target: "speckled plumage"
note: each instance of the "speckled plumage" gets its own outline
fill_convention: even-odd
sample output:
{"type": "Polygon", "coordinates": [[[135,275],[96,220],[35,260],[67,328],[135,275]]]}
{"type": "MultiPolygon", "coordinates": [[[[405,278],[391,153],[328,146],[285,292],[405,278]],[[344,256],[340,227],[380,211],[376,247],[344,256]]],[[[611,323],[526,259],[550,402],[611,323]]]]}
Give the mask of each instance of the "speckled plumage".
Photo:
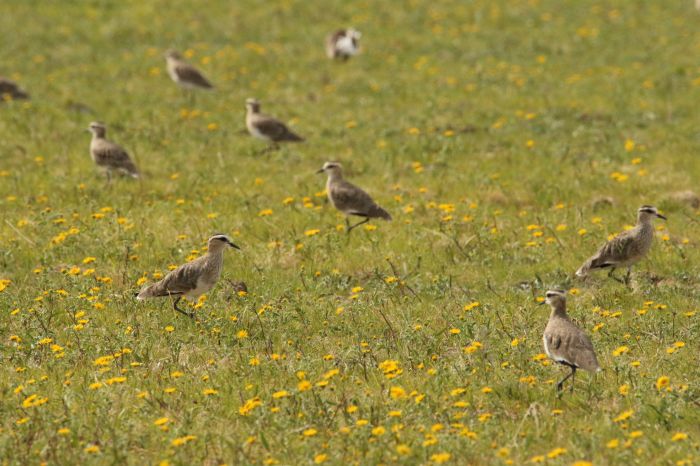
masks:
{"type": "Polygon", "coordinates": [[[305,140],[292,131],[282,122],[273,117],[264,114],[260,112],[261,105],[257,100],[250,98],[246,100],[246,127],[251,135],[259,139],[274,143],[281,142],[299,142],[305,140]]]}
{"type": "Polygon", "coordinates": [[[543,335],[543,343],[546,354],[554,361],[571,368],[572,372],[557,385],[560,391],[564,381],[575,374],[576,369],[582,369],[592,372],[597,372],[601,370],[590,338],[578,327],[571,321],[566,311],[566,296],[564,292],[557,290],[552,290],[547,292],[546,302],[551,306],[551,313],[543,335]]]}
{"type": "Polygon", "coordinates": [[[173,307],[179,312],[189,315],[177,307],[177,303],[182,296],[196,298],[210,290],[219,280],[223,267],[223,252],[226,246],[239,248],[224,235],[213,235],[208,242],[208,250],[206,254],[174,269],[159,281],[143,288],[137,295],[138,300],[155,297],[173,296],[177,298],[173,307]]]}
{"type": "Polygon", "coordinates": [[[340,164],[332,162],[326,162],[323,167],[318,171],[327,173],[328,177],[326,185],[326,189],[329,200],[335,208],[341,211],[347,216],[351,215],[365,217],[365,220],[351,227],[348,220],[348,232],[357,226],[368,221],[372,218],[381,218],[390,221],[392,218],[390,214],[376,203],[365,191],[344,179],[342,173],[342,168],[340,164]]]}
{"type": "Polygon", "coordinates": [[[89,130],[92,134],[92,138],[90,144],[90,153],[93,160],[98,167],[106,171],[109,180],[113,171],[121,171],[135,178],[139,178],[139,171],[126,150],[119,145],[106,139],[106,126],[100,123],[94,122],[90,124],[89,130]]]}
{"type": "Polygon", "coordinates": [[[611,273],[618,267],[628,267],[628,274],[632,266],[644,258],[649,251],[653,242],[654,232],[652,221],[654,217],[666,218],[659,214],[654,206],[643,206],[638,209],[637,223],[635,227],[619,234],[605,244],[577,270],[576,275],[584,278],[591,270],[603,268],[611,268],[611,273]]]}

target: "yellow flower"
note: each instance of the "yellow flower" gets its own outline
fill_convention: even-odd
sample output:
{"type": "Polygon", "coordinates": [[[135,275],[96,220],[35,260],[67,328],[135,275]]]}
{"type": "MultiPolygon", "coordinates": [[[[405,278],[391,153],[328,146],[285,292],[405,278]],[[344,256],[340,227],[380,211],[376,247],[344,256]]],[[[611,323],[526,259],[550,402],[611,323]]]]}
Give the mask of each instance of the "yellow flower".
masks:
{"type": "Polygon", "coordinates": [[[613,351],[613,356],[617,357],[630,351],[629,347],[625,346],[620,346],[613,351]]]}
{"type": "Polygon", "coordinates": [[[314,458],[314,463],[317,464],[321,464],[325,462],[328,459],[328,455],[324,454],[316,454],[314,458]]]}
{"type": "Polygon", "coordinates": [[[188,435],[182,437],[176,438],[172,440],[171,445],[176,447],[179,446],[183,445],[191,441],[196,439],[196,436],[192,435],[188,435]]]}
{"type": "Polygon", "coordinates": [[[686,433],[680,432],[678,432],[674,434],[671,439],[673,442],[677,442],[685,440],[689,437],[688,436],[686,433]]]}
{"type": "Polygon", "coordinates": [[[90,445],[84,448],[84,452],[87,453],[95,454],[100,452],[100,447],[96,445],[90,445]]]}
{"type": "Polygon", "coordinates": [[[277,399],[284,398],[290,396],[290,394],[289,392],[285,390],[281,390],[274,393],[273,392],[272,398],[277,399]]]}
{"type": "Polygon", "coordinates": [[[567,450],[564,448],[556,448],[547,453],[547,457],[551,459],[556,458],[564,454],[567,450]]]}
{"type": "Polygon", "coordinates": [[[311,230],[306,230],[304,234],[306,235],[304,236],[312,236],[316,235],[321,231],[318,229],[309,229],[311,230]]]}
{"type": "Polygon", "coordinates": [[[247,331],[245,330],[241,330],[236,333],[237,340],[238,339],[244,339],[248,337],[249,335],[247,331]]]}
{"type": "Polygon", "coordinates": [[[431,454],[430,460],[435,463],[440,464],[445,463],[451,459],[451,454],[449,453],[443,452],[445,453],[436,453],[432,455],[431,454]]]}
{"type": "Polygon", "coordinates": [[[619,440],[617,439],[613,439],[608,442],[607,441],[606,447],[610,449],[614,449],[618,447],[619,445],[619,440]]]}
{"type": "Polygon", "coordinates": [[[382,436],[386,431],[386,429],[385,428],[381,426],[377,426],[371,430],[371,434],[374,436],[382,436]]]}
{"type": "Polygon", "coordinates": [[[298,383],[297,388],[300,392],[303,392],[311,389],[312,388],[312,384],[308,381],[307,380],[303,380],[298,383]]]}
{"type": "Polygon", "coordinates": [[[624,384],[619,387],[618,392],[621,394],[619,395],[627,396],[629,392],[630,388],[631,387],[627,384],[624,384]]]}
{"type": "Polygon", "coordinates": [[[159,426],[161,426],[166,424],[171,420],[167,417],[160,417],[162,418],[158,418],[155,422],[154,420],[154,425],[159,426]]]}
{"type": "Polygon", "coordinates": [[[670,378],[666,376],[662,376],[657,379],[657,380],[655,384],[657,390],[659,391],[669,386],[670,382],[670,378]]]}
{"type": "Polygon", "coordinates": [[[206,396],[209,396],[218,394],[218,390],[211,388],[207,388],[203,390],[202,389],[202,394],[206,396]]]}
{"type": "Polygon", "coordinates": [[[58,434],[64,436],[70,434],[70,432],[71,432],[69,428],[65,428],[59,428],[57,431],[58,434]]]}
{"type": "Polygon", "coordinates": [[[628,419],[634,414],[634,410],[626,410],[613,419],[614,422],[619,422],[624,421],[628,419]]]}
{"type": "Polygon", "coordinates": [[[308,428],[310,429],[307,429],[302,432],[303,436],[307,437],[311,437],[316,435],[318,432],[317,430],[313,428],[308,428]]]}
{"type": "Polygon", "coordinates": [[[406,455],[410,454],[411,450],[411,449],[408,445],[404,444],[400,444],[396,446],[396,452],[400,455],[406,455]]]}

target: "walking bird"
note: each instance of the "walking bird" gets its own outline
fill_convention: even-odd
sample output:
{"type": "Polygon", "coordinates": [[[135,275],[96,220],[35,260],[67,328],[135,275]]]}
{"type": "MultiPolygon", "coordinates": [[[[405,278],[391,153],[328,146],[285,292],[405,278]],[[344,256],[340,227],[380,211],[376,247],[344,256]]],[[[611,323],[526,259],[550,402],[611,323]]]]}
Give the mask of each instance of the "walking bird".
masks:
{"type": "Polygon", "coordinates": [[[571,372],[557,384],[557,391],[561,391],[565,381],[572,377],[571,389],[573,393],[576,369],[581,369],[591,372],[597,372],[601,371],[591,340],[586,334],[571,321],[566,311],[566,292],[559,290],[551,290],[546,292],[546,299],[542,304],[549,304],[551,308],[551,313],[543,335],[543,343],[546,354],[556,362],[570,368],[571,372]]]}
{"type": "Polygon", "coordinates": [[[4,77],[0,77],[0,102],[7,100],[29,99],[29,94],[25,91],[15,82],[9,79],[4,77]]]}
{"type": "Polygon", "coordinates": [[[246,101],[246,125],[249,132],[253,137],[272,143],[274,148],[280,142],[297,142],[305,140],[293,132],[283,123],[273,117],[264,114],[260,112],[261,105],[255,98],[248,98],[246,101]]]}
{"type": "Polygon", "coordinates": [[[372,218],[381,218],[388,221],[393,220],[391,216],[386,210],[381,207],[364,191],[343,178],[341,164],[334,162],[326,162],[323,166],[317,173],[326,173],[328,177],[326,187],[328,198],[335,208],[343,212],[346,216],[347,234],[356,227],[367,222],[372,218]],[[351,226],[349,219],[350,215],[365,217],[363,220],[351,226]]]}
{"type": "Polygon", "coordinates": [[[360,32],[352,28],[347,29],[340,29],[327,36],[326,41],[326,52],[328,57],[332,59],[341,59],[346,62],[351,57],[357,54],[359,50],[359,40],[361,36],[360,32]]]}
{"type": "Polygon", "coordinates": [[[145,287],[138,293],[137,299],[142,300],[155,297],[175,297],[173,304],[173,309],[189,317],[193,317],[194,313],[189,313],[176,306],[184,295],[194,299],[207,292],[216,284],[220,277],[223,265],[223,251],[228,247],[241,249],[232,242],[228,236],[221,234],[217,234],[208,239],[208,250],[206,254],[171,271],[160,281],[145,287]]]}
{"type": "Polygon", "coordinates": [[[123,172],[135,178],[139,178],[139,173],[137,168],[126,150],[119,145],[106,139],[106,126],[98,122],[91,122],[88,129],[92,133],[92,137],[90,145],[90,153],[93,160],[97,166],[106,172],[108,184],[111,182],[111,177],[112,171],[116,171],[123,172]]]}
{"type": "Polygon", "coordinates": [[[165,55],[167,68],[168,73],[172,80],[184,89],[202,89],[209,90],[214,88],[210,81],[195,67],[184,60],[180,54],[176,51],[171,49],[167,51],[165,55]]]}
{"type": "Polygon", "coordinates": [[[654,236],[653,218],[657,217],[666,220],[665,216],[661,215],[655,207],[648,205],[643,205],[638,209],[637,222],[635,227],[619,234],[605,244],[577,270],[576,275],[580,277],[586,277],[591,270],[610,268],[609,277],[628,285],[632,266],[645,257],[651,247],[654,236]],[[614,271],[619,267],[627,267],[627,274],[623,281],[614,276],[614,271]]]}

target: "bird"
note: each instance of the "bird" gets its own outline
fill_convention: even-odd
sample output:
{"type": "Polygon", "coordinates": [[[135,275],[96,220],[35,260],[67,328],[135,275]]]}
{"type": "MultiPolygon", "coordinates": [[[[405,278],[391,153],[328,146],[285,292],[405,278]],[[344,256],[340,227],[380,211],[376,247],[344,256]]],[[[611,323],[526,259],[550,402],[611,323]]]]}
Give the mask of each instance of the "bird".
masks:
{"type": "Polygon", "coordinates": [[[118,171],[123,172],[135,178],[139,178],[139,171],[126,150],[119,145],[106,139],[106,126],[98,122],[91,122],[88,129],[92,133],[92,137],[90,145],[90,153],[95,164],[106,171],[108,185],[111,180],[111,175],[112,171],[118,171]]]}
{"type": "Polygon", "coordinates": [[[557,384],[557,392],[561,391],[565,381],[572,377],[571,392],[574,388],[576,370],[581,369],[596,373],[602,370],[599,364],[590,338],[578,327],[572,322],[566,311],[566,293],[561,290],[548,290],[546,294],[546,298],[541,304],[549,304],[552,310],[547,324],[543,334],[543,342],[545,351],[548,357],[560,364],[570,368],[571,372],[557,384]]]}
{"type": "Polygon", "coordinates": [[[290,130],[285,124],[273,117],[264,114],[260,112],[261,105],[255,98],[248,98],[246,101],[246,125],[249,132],[253,137],[272,143],[272,147],[276,147],[278,142],[300,142],[305,140],[290,130]]]}
{"type": "Polygon", "coordinates": [[[659,213],[656,207],[649,205],[643,205],[638,210],[636,226],[629,230],[622,232],[606,243],[575,272],[577,277],[586,277],[591,270],[606,268],[611,268],[608,276],[628,286],[632,267],[650,251],[654,236],[653,218],[657,217],[666,220],[668,219],[659,213]],[[619,267],[627,267],[627,274],[623,281],[614,276],[614,271],[619,267]]]}
{"type": "Polygon", "coordinates": [[[7,78],[0,76],[0,101],[13,100],[25,99],[29,99],[29,94],[25,91],[15,82],[7,78]]]}
{"type": "Polygon", "coordinates": [[[170,49],[165,54],[167,69],[168,73],[172,80],[184,89],[190,90],[193,89],[201,89],[210,90],[214,88],[210,81],[196,68],[192,65],[186,62],[177,51],[170,49]]]}
{"type": "Polygon", "coordinates": [[[358,42],[361,36],[360,32],[352,28],[347,29],[340,29],[331,34],[328,35],[326,39],[326,52],[328,57],[332,59],[343,59],[341,60],[346,61],[352,56],[356,55],[359,50],[359,44],[358,42]]]}
{"type": "Polygon", "coordinates": [[[335,208],[343,212],[346,216],[347,233],[349,234],[354,228],[367,222],[372,218],[381,218],[391,222],[392,218],[387,211],[378,205],[364,190],[343,179],[342,166],[336,162],[326,162],[316,173],[326,173],[328,177],[326,187],[328,198],[335,208]],[[349,219],[350,215],[365,217],[363,220],[351,226],[349,219]]]}
{"type": "Polygon", "coordinates": [[[189,317],[194,317],[194,313],[189,313],[176,306],[183,296],[196,298],[210,290],[219,280],[222,270],[224,248],[229,247],[241,250],[226,234],[215,234],[208,239],[208,250],[206,254],[183,265],[171,271],[161,280],[145,287],[137,294],[137,301],[155,297],[175,297],[173,304],[174,310],[189,317]]]}

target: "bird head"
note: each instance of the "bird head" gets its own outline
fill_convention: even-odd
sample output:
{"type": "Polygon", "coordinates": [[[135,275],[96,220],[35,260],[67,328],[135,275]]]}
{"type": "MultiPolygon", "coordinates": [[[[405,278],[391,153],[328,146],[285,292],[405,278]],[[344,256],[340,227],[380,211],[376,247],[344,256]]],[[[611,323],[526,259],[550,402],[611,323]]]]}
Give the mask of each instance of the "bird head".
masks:
{"type": "Polygon", "coordinates": [[[178,60],[182,58],[182,57],[179,52],[174,49],[169,49],[165,52],[164,57],[167,59],[171,59],[178,60]]]}
{"type": "Polygon", "coordinates": [[[638,219],[641,221],[650,219],[655,217],[660,218],[667,221],[667,218],[659,213],[657,208],[653,206],[649,205],[642,205],[638,210],[638,219]]]}
{"type": "Polygon", "coordinates": [[[91,122],[88,127],[88,131],[89,131],[94,135],[98,137],[105,137],[106,133],[106,127],[103,123],[97,122],[91,122]]]}
{"type": "Polygon", "coordinates": [[[227,246],[233,248],[240,250],[240,247],[233,243],[230,238],[226,235],[222,234],[216,234],[209,238],[208,243],[208,247],[209,251],[213,252],[221,250],[227,246]]]}
{"type": "Polygon", "coordinates": [[[566,300],[566,292],[562,290],[548,290],[545,295],[545,300],[540,304],[549,304],[552,308],[556,308],[565,306],[566,300]]]}
{"type": "Polygon", "coordinates": [[[260,103],[257,99],[253,98],[247,98],[245,104],[246,104],[246,108],[249,112],[254,113],[256,113],[260,111],[260,107],[261,107],[260,103]]]}
{"type": "Polygon", "coordinates": [[[342,173],[342,165],[336,162],[327,162],[315,173],[326,173],[330,176],[336,175],[342,173]]]}

